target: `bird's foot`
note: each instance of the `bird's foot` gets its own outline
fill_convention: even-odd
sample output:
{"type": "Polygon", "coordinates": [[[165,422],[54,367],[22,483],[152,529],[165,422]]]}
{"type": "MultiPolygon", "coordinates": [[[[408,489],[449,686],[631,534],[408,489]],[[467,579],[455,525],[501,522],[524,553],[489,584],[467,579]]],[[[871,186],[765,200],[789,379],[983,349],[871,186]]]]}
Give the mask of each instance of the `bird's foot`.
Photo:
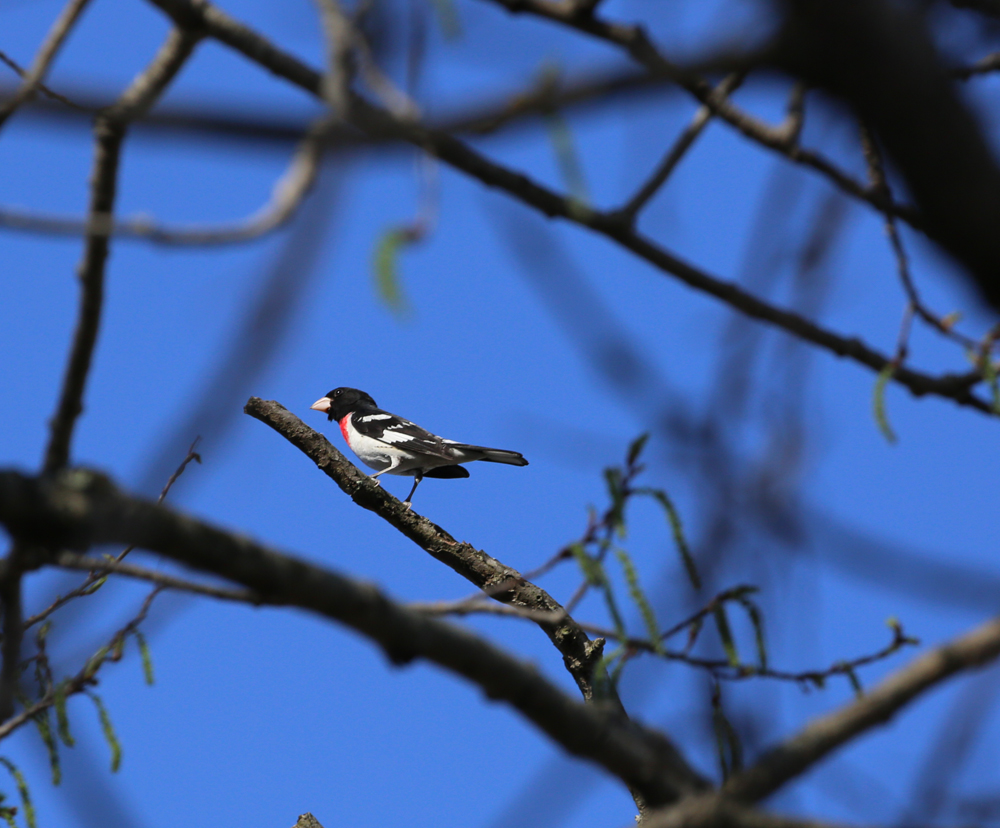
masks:
{"type": "Polygon", "coordinates": [[[404,501],[403,504],[406,508],[406,511],[410,511],[412,508],[411,502],[409,501],[404,501]]]}

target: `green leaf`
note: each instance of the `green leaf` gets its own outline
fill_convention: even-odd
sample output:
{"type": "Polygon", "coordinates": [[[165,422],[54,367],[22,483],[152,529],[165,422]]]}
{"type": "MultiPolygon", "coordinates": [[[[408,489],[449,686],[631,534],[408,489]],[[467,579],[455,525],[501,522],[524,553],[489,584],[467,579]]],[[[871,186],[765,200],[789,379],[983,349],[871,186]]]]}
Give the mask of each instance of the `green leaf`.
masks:
{"type": "Polygon", "coordinates": [[[4,757],[0,757],[0,764],[4,765],[13,777],[17,786],[23,807],[26,822],[29,828],[37,828],[37,822],[35,812],[27,783],[23,775],[17,767],[8,759],[4,757]]]}
{"type": "Polygon", "coordinates": [[[631,597],[639,609],[645,623],[650,641],[655,652],[663,654],[664,650],[653,609],[639,583],[638,573],[633,561],[624,549],[615,548],[615,554],[622,568],[631,597]]]}
{"type": "Polygon", "coordinates": [[[374,270],[378,295],[391,311],[400,316],[409,311],[409,305],[402,291],[398,273],[397,260],[400,249],[414,242],[417,237],[413,229],[404,227],[395,227],[385,231],[377,244],[374,257],[374,270]]]}
{"type": "Polygon", "coordinates": [[[742,746],[737,732],[724,713],[720,688],[716,686],[712,698],[712,719],[716,742],[716,747],[723,781],[727,780],[732,773],[741,769],[743,765],[742,746]]]}
{"type": "Polygon", "coordinates": [[[610,582],[605,578],[602,588],[609,614],[611,618],[617,637],[624,642],[628,637],[626,628],[615,599],[610,582]]]}
{"type": "Polygon", "coordinates": [[[112,772],[117,772],[120,766],[122,755],[121,745],[116,734],[108,712],[101,698],[95,693],[88,690],[87,694],[94,703],[98,713],[102,731],[111,751],[111,762],[110,767],[112,772]]]}
{"type": "Polygon", "coordinates": [[[634,466],[645,446],[650,436],[650,432],[646,432],[638,437],[630,444],[627,455],[627,466],[634,466]]]}
{"type": "Polygon", "coordinates": [[[610,498],[612,502],[608,514],[608,521],[620,538],[624,537],[626,532],[624,514],[626,501],[624,489],[624,484],[621,470],[615,467],[609,467],[604,470],[604,476],[610,498]]]}
{"type": "Polygon", "coordinates": [[[53,785],[58,786],[61,781],[61,769],[57,743],[52,730],[48,708],[37,713],[32,717],[41,738],[46,747],[48,753],[53,785]]]}
{"type": "Polygon", "coordinates": [[[85,666],[83,671],[84,677],[89,679],[94,676],[108,656],[111,650],[106,646],[102,646],[88,661],[85,666]]]}
{"type": "Polygon", "coordinates": [[[606,580],[606,575],[599,561],[589,555],[580,543],[573,543],[569,548],[581,569],[589,584],[593,586],[602,586],[606,580]]]}
{"type": "Polygon", "coordinates": [[[652,497],[660,504],[664,511],[671,529],[674,541],[680,555],[688,577],[695,589],[701,589],[702,583],[692,554],[686,540],[679,514],[669,497],[663,490],[650,488],[636,489],[636,494],[652,497]]]}
{"type": "Polygon", "coordinates": [[[738,667],[740,663],[737,650],[724,604],[718,601],[713,609],[713,614],[723,647],[729,664],[733,667],[738,667]]]}
{"type": "Polygon", "coordinates": [[[997,366],[987,353],[982,356],[978,361],[981,374],[990,387],[992,400],[992,409],[994,413],[1000,414],[1000,382],[998,378],[997,366]]]}
{"type": "Polygon", "coordinates": [[[98,578],[93,584],[82,591],[81,595],[89,596],[93,594],[97,591],[107,582],[108,576],[105,575],[98,578]]]}
{"type": "Polygon", "coordinates": [[[63,681],[54,689],[54,707],[56,712],[57,732],[62,742],[68,747],[74,747],[75,741],[70,732],[69,727],[69,722],[66,705],[67,699],[66,695],[67,681],[63,681]]]}
{"type": "Polygon", "coordinates": [[[760,670],[767,670],[767,654],[766,643],[763,628],[763,617],[756,603],[751,600],[744,595],[740,595],[736,599],[747,612],[755,633],[755,638],[760,670]]]}
{"type": "Polygon", "coordinates": [[[135,630],[134,635],[139,648],[146,684],[150,686],[154,685],[155,681],[154,669],[148,644],[143,634],[135,630]]]}
{"type": "Polygon", "coordinates": [[[873,391],[873,411],[876,424],[887,441],[891,444],[897,443],[897,437],[890,425],[887,417],[885,401],[885,391],[887,385],[894,375],[896,368],[895,364],[890,362],[879,372],[873,391]]]}

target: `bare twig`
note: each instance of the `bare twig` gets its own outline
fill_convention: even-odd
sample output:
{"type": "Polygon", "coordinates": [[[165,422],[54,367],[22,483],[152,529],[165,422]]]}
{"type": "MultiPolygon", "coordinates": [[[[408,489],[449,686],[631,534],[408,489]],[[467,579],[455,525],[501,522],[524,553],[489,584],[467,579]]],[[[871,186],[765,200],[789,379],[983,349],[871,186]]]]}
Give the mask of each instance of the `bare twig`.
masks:
{"type": "Polygon", "coordinates": [[[44,471],[52,472],[67,465],[70,454],[70,446],[76,421],[83,409],[83,395],[99,328],[102,309],[105,267],[109,246],[108,221],[114,207],[119,156],[128,121],[139,116],[152,105],[191,54],[201,35],[174,28],[147,69],[135,78],[116,104],[99,117],[95,125],[96,146],[89,212],[89,223],[84,254],[78,272],[82,287],[79,316],[56,412],[50,423],[50,437],[44,460],[44,471]]]}
{"type": "MultiPolygon", "coordinates": [[[[678,137],[650,178],[639,190],[616,214],[631,224],[639,212],[653,196],[660,189],[711,120],[714,114],[712,108],[703,104],[696,113],[692,121],[678,137]]],[[[712,94],[719,97],[727,96],[737,89],[744,79],[744,73],[733,73],[721,81],[715,88],[712,94]]]]}
{"type": "MultiPolygon", "coordinates": [[[[968,350],[975,350],[979,343],[961,334],[925,307],[921,300],[912,277],[907,256],[895,217],[891,212],[884,212],[885,228],[897,262],[897,270],[911,309],[905,314],[897,349],[896,362],[900,364],[904,361],[908,350],[909,323],[913,313],[936,331],[958,343],[968,350]]],[[[891,200],[891,193],[878,145],[875,137],[868,128],[863,126],[861,130],[861,142],[870,180],[873,187],[884,193],[887,199],[891,200]]]]}
{"type": "Polygon", "coordinates": [[[0,107],[0,128],[17,108],[36,93],[58,52],[90,0],[70,0],[51,28],[30,69],[24,76],[21,85],[13,97],[0,107]]]}
{"type": "Polygon", "coordinates": [[[62,568],[87,571],[100,576],[111,574],[121,575],[154,584],[160,588],[173,590],[256,606],[262,603],[260,596],[251,590],[241,590],[215,586],[180,578],[132,564],[120,562],[120,559],[104,559],[91,557],[69,552],[60,552],[56,557],[54,563],[62,568]]]}
{"type": "MultiPolygon", "coordinates": [[[[48,607],[25,620],[23,628],[27,629],[45,620],[61,607],[81,596],[93,594],[99,587],[113,563],[108,559],[99,561],[100,566],[88,569],[90,573],[83,583],[63,596],[58,596],[48,607]]],[[[200,438],[196,438],[189,448],[187,454],[176,470],[170,477],[158,497],[156,502],[161,504],[174,484],[183,473],[189,463],[193,461],[201,462],[201,458],[194,450],[200,438]]],[[[135,548],[129,545],[114,560],[119,562],[135,548]]],[[[62,564],[67,568],[82,568],[71,564],[62,564]]],[[[72,556],[72,560],[79,560],[82,556],[72,556]]]]}
{"type": "MultiPolygon", "coordinates": [[[[98,108],[85,106],[78,104],[69,98],[54,91],[42,83],[38,83],[36,86],[37,91],[49,98],[59,102],[81,113],[95,114],[98,108]]],[[[23,79],[27,78],[28,72],[8,55],[0,50],[0,62],[2,62],[14,71],[23,79]]]]}

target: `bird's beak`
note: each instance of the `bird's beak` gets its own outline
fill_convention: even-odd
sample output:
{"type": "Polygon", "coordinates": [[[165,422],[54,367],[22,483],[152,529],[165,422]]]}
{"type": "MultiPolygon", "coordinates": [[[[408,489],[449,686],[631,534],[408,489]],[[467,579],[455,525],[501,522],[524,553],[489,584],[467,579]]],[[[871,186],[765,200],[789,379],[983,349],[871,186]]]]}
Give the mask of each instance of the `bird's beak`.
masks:
{"type": "Polygon", "coordinates": [[[328,411],[332,402],[329,397],[323,397],[310,406],[310,409],[319,411],[324,413],[328,411]]]}

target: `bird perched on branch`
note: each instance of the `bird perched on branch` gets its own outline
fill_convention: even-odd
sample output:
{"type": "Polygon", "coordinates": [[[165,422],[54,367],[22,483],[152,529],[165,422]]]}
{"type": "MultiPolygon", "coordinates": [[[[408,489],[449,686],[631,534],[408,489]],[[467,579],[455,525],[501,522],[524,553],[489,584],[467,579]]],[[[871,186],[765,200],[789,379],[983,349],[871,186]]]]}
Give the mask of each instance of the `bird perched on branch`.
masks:
{"type": "Polygon", "coordinates": [[[371,396],[357,389],[342,387],[331,391],[312,405],[311,409],[326,413],[330,421],[337,420],[346,443],[365,465],[377,471],[370,478],[377,479],[383,473],[414,476],[415,482],[404,503],[409,508],[417,487],[424,477],[441,478],[466,478],[470,473],[459,464],[480,460],[526,467],[529,463],[520,453],[468,444],[442,438],[429,432],[412,422],[378,408],[371,396]]]}

